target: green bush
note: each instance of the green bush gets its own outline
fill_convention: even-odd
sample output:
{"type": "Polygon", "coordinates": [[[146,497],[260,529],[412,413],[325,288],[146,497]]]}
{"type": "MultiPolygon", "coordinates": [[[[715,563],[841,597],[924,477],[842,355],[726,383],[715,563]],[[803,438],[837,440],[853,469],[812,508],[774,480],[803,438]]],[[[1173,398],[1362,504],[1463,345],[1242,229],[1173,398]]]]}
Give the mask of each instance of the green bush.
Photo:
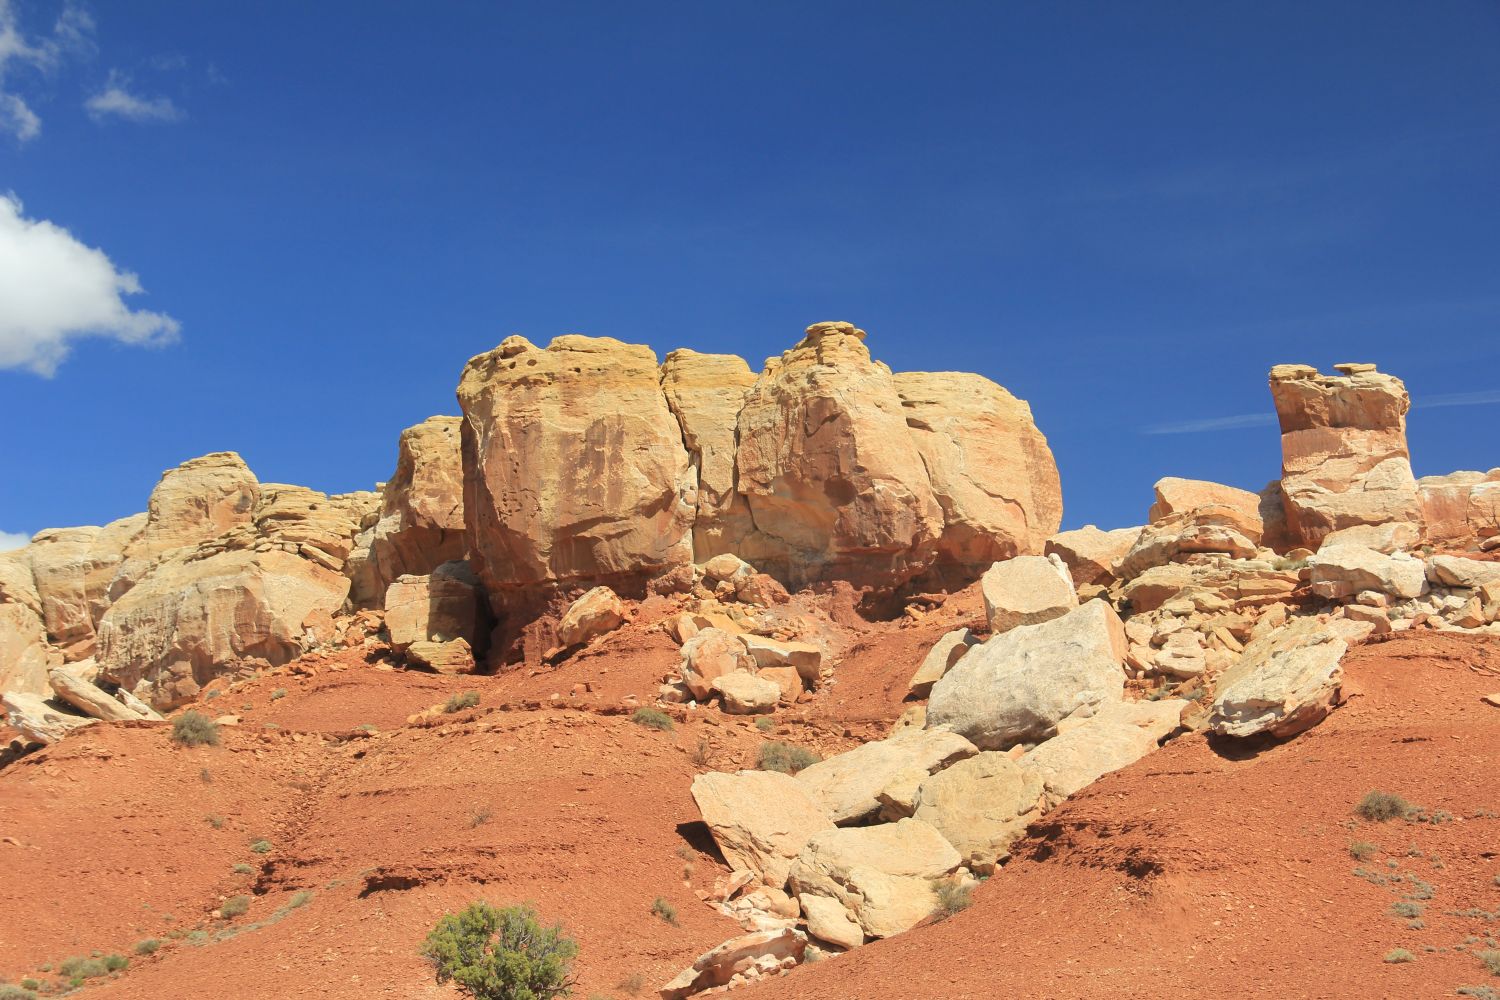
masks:
{"type": "Polygon", "coordinates": [[[264,839],[258,839],[250,844],[250,851],[259,854],[264,854],[268,853],[272,850],[272,846],[270,842],[264,839]]]}
{"type": "Polygon", "coordinates": [[[123,956],[116,954],[111,954],[106,956],[103,960],[108,971],[113,972],[121,971],[125,969],[129,966],[129,960],[123,956]]]}
{"type": "Polygon", "coordinates": [[[171,738],[174,742],[185,746],[208,745],[219,745],[219,727],[208,717],[190,709],[177,718],[173,724],[171,738]]]}
{"type": "Polygon", "coordinates": [[[662,897],[658,897],[652,902],[651,913],[670,925],[677,926],[677,910],[662,897]]]}
{"type": "Polygon", "coordinates": [[[1500,950],[1481,950],[1473,953],[1475,958],[1479,960],[1492,975],[1500,977],[1500,950]]]}
{"type": "Polygon", "coordinates": [[[254,873],[255,869],[250,865],[242,862],[232,865],[232,871],[237,874],[248,875],[254,873]]]}
{"type": "Polygon", "coordinates": [[[1348,846],[1348,850],[1351,857],[1362,861],[1367,860],[1380,851],[1378,845],[1364,841],[1353,841],[1348,846]]]}
{"type": "Polygon", "coordinates": [[[160,948],[161,942],[157,939],[153,938],[149,938],[138,942],[135,946],[135,954],[144,956],[153,954],[160,948]]]}
{"type": "Polygon", "coordinates": [[[220,907],[220,913],[223,918],[228,919],[243,915],[248,911],[250,903],[250,897],[246,895],[238,895],[228,898],[220,907]]]}
{"type": "Polygon", "coordinates": [[[1388,964],[1401,964],[1415,962],[1415,955],[1406,949],[1396,948],[1390,951],[1384,956],[1383,961],[1388,964]]]}
{"type": "Polygon", "coordinates": [[[455,982],[479,1000],[545,1000],[568,995],[573,982],[571,967],[579,952],[576,943],[563,935],[561,924],[548,928],[541,925],[535,912],[530,906],[495,907],[480,901],[459,913],[445,915],[426,939],[421,953],[435,965],[438,983],[455,982]]]}
{"type": "Polygon", "coordinates": [[[669,715],[657,709],[646,707],[640,707],[632,715],[633,722],[644,727],[662,731],[671,731],[674,727],[673,721],[669,715]]]}
{"type": "Polygon", "coordinates": [[[775,724],[773,720],[767,717],[762,716],[756,720],[755,725],[758,730],[762,732],[770,732],[775,728],[775,724]]]}
{"type": "Polygon", "coordinates": [[[271,700],[279,700],[285,697],[287,693],[283,687],[273,690],[270,696],[271,700]]]}
{"type": "Polygon", "coordinates": [[[1392,819],[1403,818],[1413,811],[1414,807],[1399,796],[1377,790],[1373,790],[1365,795],[1353,811],[1362,818],[1376,822],[1384,822],[1392,819]]]}
{"type": "Polygon", "coordinates": [[[795,774],[807,767],[822,760],[818,755],[808,750],[779,741],[769,741],[761,745],[758,756],[758,768],[762,770],[777,771],[789,774],[795,774]]]}
{"type": "Polygon", "coordinates": [[[470,708],[476,707],[480,701],[480,694],[476,691],[468,691],[461,694],[455,694],[448,699],[443,710],[447,714],[454,714],[470,708]]]}
{"type": "Polygon", "coordinates": [[[37,994],[30,989],[8,985],[0,985],[0,1000],[37,1000],[37,994]]]}

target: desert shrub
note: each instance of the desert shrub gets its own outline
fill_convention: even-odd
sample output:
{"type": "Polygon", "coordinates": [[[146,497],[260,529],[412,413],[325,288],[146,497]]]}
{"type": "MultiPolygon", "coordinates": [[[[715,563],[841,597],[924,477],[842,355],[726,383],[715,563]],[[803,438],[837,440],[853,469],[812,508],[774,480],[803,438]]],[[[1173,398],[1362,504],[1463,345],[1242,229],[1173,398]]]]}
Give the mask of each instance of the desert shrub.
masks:
{"type": "Polygon", "coordinates": [[[774,729],[775,725],[772,719],[762,716],[756,720],[755,724],[756,728],[762,732],[769,732],[774,729]]]}
{"type": "Polygon", "coordinates": [[[495,907],[480,901],[458,913],[445,915],[426,939],[421,953],[434,963],[439,983],[453,981],[479,1000],[547,1000],[568,994],[572,985],[571,966],[579,951],[575,942],[563,935],[561,925],[544,928],[531,906],[495,907]]]}
{"type": "Polygon", "coordinates": [[[37,995],[32,989],[21,987],[0,984],[0,1000],[37,1000],[37,995]]]}
{"type": "Polygon", "coordinates": [[[1456,989],[1457,995],[1476,998],[1476,1000],[1500,1000],[1500,992],[1488,986],[1462,986],[1456,989]]]}
{"type": "Polygon", "coordinates": [[[468,691],[461,694],[455,694],[448,699],[443,710],[447,714],[453,714],[477,706],[481,700],[478,691],[468,691]]]}
{"type": "Polygon", "coordinates": [[[673,721],[669,715],[657,709],[646,707],[641,707],[636,710],[631,717],[633,722],[644,727],[661,731],[671,731],[674,727],[673,721]]]}
{"type": "Polygon", "coordinates": [[[20,982],[20,989],[28,991],[35,991],[41,989],[43,984],[39,981],[33,978],[23,978],[20,982]]]}
{"type": "Polygon", "coordinates": [[[471,828],[475,828],[488,822],[492,817],[492,811],[489,806],[480,806],[471,813],[470,820],[470,824],[471,828]]]}
{"type": "Polygon", "coordinates": [[[210,826],[217,830],[223,828],[225,821],[222,816],[215,815],[211,815],[205,818],[210,826]]]}
{"type": "Polygon", "coordinates": [[[173,722],[171,740],[183,746],[214,745],[219,744],[219,728],[211,719],[194,710],[187,710],[173,722]]]}
{"type": "Polygon", "coordinates": [[[229,898],[221,904],[220,913],[222,917],[228,919],[245,914],[249,910],[250,898],[246,895],[237,895],[229,898]]]}
{"type": "Polygon", "coordinates": [[[1406,949],[1400,948],[1395,948],[1390,951],[1384,956],[1383,961],[1388,964],[1401,964],[1415,961],[1415,955],[1406,949]]]}
{"type": "Polygon", "coordinates": [[[121,971],[128,967],[129,963],[128,959],[118,954],[108,954],[103,960],[107,971],[112,972],[121,971]]]}
{"type": "Polygon", "coordinates": [[[270,696],[271,700],[279,700],[285,697],[287,693],[283,687],[273,690],[270,696]]]}
{"type": "Polygon", "coordinates": [[[1381,822],[1404,817],[1412,811],[1414,807],[1399,796],[1378,790],[1372,790],[1364,796],[1353,811],[1362,818],[1376,822],[1381,822]]]}
{"type": "Polygon", "coordinates": [[[237,874],[249,875],[254,873],[255,869],[251,865],[241,862],[232,866],[232,871],[237,874]]]}
{"type": "Polygon", "coordinates": [[[712,761],[712,748],[710,742],[707,738],[701,738],[691,754],[691,759],[694,764],[698,766],[706,766],[712,761]]]}
{"type": "Polygon", "coordinates": [[[762,744],[759,750],[757,765],[759,769],[794,774],[822,759],[818,755],[808,750],[779,741],[769,741],[762,744]]]}
{"type": "Polygon", "coordinates": [[[223,692],[217,689],[207,691],[205,695],[205,700],[211,700],[216,699],[221,696],[223,692]]]}
{"type": "Polygon", "coordinates": [[[214,780],[210,771],[208,768],[205,767],[200,770],[200,781],[206,784],[211,784],[214,780]]]}
{"type": "Polygon", "coordinates": [[[972,902],[973,887],[969,884],[955,881],[933,882],[933,890],[936,895],[940,914],[944,917],[952,916],[968,908],[972,902]]]}
{"type": "Polygon", "coordinates": [[[309,890],[302,890],[293,895],[288,904],[289,908],[299,908],[305,905],[312,900],[314,894],[309,890]]]}
{"type": "Polygon", "coordinates": [[[657,897],[652,904],[650,912],[670,925],[677,926],[677,910],[662,897],[657,897]]]}
{"type": "Polygon", "coordinates": [[[1372,843],[1364,841],[1353,841],[1348,846],[1348,850],[1351,857],[1362,861],[1367,860],[1380,851],[1379,847],[1372,843]]]}
{"type": "Polygon", "coordinates": [[[272,850],[272,846],[270,842],[264,839],[257,839],[251,843],[250,848],[251,851],[258,854],[264,854],[268,853],[272,850]]]}
{"type": "Polygon", "coordinates": [[[1500,950],[1492,950],[1488,949],[1474,952],[1474,957],[1479,960],[1492,975],[1500,977],[1500,950]]]}
{"type": "Polygon", "coordinates": [[[1415,918],[1421,916],[1423,909],[1422,905],[1418,903],[1407,901],[1399,901],[1391,904],[1390,911],[1395,916],[1403,918],[1415,918]]]}
{"type": "Polygon", "coordinates": [[[134,949],[136,954],[144,956],[153,954],[160,948],[161,942],[157,939],[153,938],[150,938],[137,942],[134,949]]]}
{"type": "Polygon", "coordinates": [[[637,996],[645,987],[645,980],[643,975],[637,972],[630,975],[621,980],[616,986],[617,989],[631,996],[637,996]]]}

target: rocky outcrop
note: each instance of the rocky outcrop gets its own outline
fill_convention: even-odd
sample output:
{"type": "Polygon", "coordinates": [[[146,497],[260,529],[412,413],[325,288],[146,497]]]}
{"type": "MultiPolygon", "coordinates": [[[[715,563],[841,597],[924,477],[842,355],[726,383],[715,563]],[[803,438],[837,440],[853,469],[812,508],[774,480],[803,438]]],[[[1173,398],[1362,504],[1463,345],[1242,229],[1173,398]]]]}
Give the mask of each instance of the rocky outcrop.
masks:
{"type": "Polygon", "coordinates": [[[659,1000],[681,1000],[703,991],[745,982],[792,967],[801,962],[806,949],[806,939],[798,930],[788,928],[752,932],[732,938],[698,957],[693,964],[658,991],[659,1000]]]}
{"type": "Polygon", "coordinates": [[[378,606],[391,583],[403,575],[426,576],[443,563],[463,559],[466,550],[463,499],[463,471],[460,454],[461,417],[435,416],[403,431],[399,438],[396,470],[381,490],[381,503],[377,522],[363,530],[349,559],[348,573],[352,580],[351,599],[359,606],[378,606]]]}
{"type": "Polygon", "coordinates": [[[1265,529],[1260,511],[1262,499],[1258,494],[1214,482],[1166,476],[1154,485],[1155,500],[1148,513],[1149,523],[1156,524],[1175,514],[1189,514],[1204,507],[1222,507],[1237,517],[1237,526],[1243,533],[1259,540],[1265,529]]]}
{"type": "Polygon", "coordinates": [[[509,592],[575,583],[639,586],[651,578],[691,564],[695,491],[692,470],[679,425],[662,393],[655,355],[649,349],[611,339],[570,335],[556,338],[543,350],[516,335],[467,363],[457,393],[463,416],[464,513],[470,557],[497,613],[504,613],[509,592]]]}
{"type": "Polygon", "coordinates": [[[52,529],[38,533],[26,550],[50,643],[72,662],[95,654],[96,630],[100,620],[120,588],[114,582],[125,558],[125,551],[147,522],[145,517],[138,515],[105,526],[52,529]]]}
{"type": "Polygon", "coordinates": [[[252,522],[261,494],[260,484],[239,455],[233,452],[218,452],[191,459],[164,473],[149,497],[146,525],[127,547],[128,555],[133,558],[148,557],[182,547],[194,546],[252,522]]]}
{"type": "Polygon", "coordinates": [[[780,889],[785,883],[792,864],[814,833],[835,828],[833,822],[813,798],[806,785],[791,776],[773,771],[742,771],[734,774],[715,772],[697,775],[690,790],[703,818],[725,858],[734,870],[750,870],[766,885],[780,889]]]}
{"type": "Polygon", "coordinates": [[[1425,477],[1416,481],[1426,538],[1431,543],[1473,549],[1500,537],[1500,469],[1493,469],[1488,472],[1457,472],[1444,476],[1425,477]]]}
{"type": "Polygon", "coordinates": [[[1123,699],[1126,641],[1120,620],[1112,608],[1102,600],[1094,600],[1062,616],[1036,625],[1020,626],[973,648],[933,686],[927,714],[928,729],[945,727],[965,737],[980,749],[1003,750],[1022,743],[1037,743],[1054,735],[1059,722],[1071,715],[1123,699]]]}
{"type": "Polygon", "coordinates": [[[62,656],[48,645],[46,630],[41,611],[41,604],[32,575],[29,550],[0,553],[0,690],[42,695],[48,691],[46,672],[52,658],[61,663],[62,656]]]}
{"type": "Polygon", "coordinates": [[[427,576],[403,575],[391,584],[384,595],[385,621],[392,647],[400,653],[416,642],[446,642],[463,637],[472,647],[484,632],[482,624],[485,620],[483,600],[478,584],[466,562],[458,561],[442,564],[427,576]]]}
{"type": "Polygon", "coordinates": [[[1046,555],[1057,555],[1068,568],[1076,588],[1086,585],[1107,586],[1115,580],[1115,569],[1140,538],[1143,527],[1132,527],[1104,531],[1093,525],[1087,525],[1082,528],[1057,533],[1047,540],[1043,549],[1046,555]]]}
{"type": "Polygon", "coordinates": [[[927,470],[933,495],[942,509],[943,527],[937,542],[937,559],[975,574],[996,561],[1040,551],[1062,520],[1062,494],[1056,464],[1045,438],[1037,428],[1029,405],[993,382],[976,374],[912,372],[892,376],[909,430],[927,470]]]}
{"type": "Polygon", "coordinates": [[[1421,512],[1416,481],[1411,469],[1405,431],[1405,417],[1411,402],[1400,379],[1376,372],[1373,365],[1349,364],[1336,366],[1342,374],[1328,377],[1305,365],[1278,365],[1270,371],[1270,385],[1282,433],[1283,468],[1282,485],[1289,529],[1302,545],[1315,549],[1331,533],[1371,526],[1402,526],[1407,530],[1393,540],[1404,545],[1415,544],[1421,533],[1421,512]]]}
{"type": "Polygon", "coordinates": [[[93,684],[59,667],[49,672],[49,684],[56,697],[89,717],[105,721],[137,721],[143,716],[119,700],[113,698],[93,684]]]}
{"type": "Polygon", "coordinates": [[[1319,596],[1331,599],[1348,599],[1365,592],[1373,592],[1397,599],[1419,597],[1425,588],[1425,569],[1422,561],[1403,552],[1389,555],[1361,545],[1333,544],[1322,548],[1308,560],[1310,589],[1319,596]]]}
{"type": "Polygon", "coordinates": [[[736,427],[745,396],[757,379],[744,360],[734,355],[706,354],[681,348],[668,354],[661,365],[661,388],[681,428],[682,436],[697,476],[695,514],[693,533],[694,560],[702,562],[720,554],[738,552],[754,529],[748,506],[736,488],[736,427]]]}

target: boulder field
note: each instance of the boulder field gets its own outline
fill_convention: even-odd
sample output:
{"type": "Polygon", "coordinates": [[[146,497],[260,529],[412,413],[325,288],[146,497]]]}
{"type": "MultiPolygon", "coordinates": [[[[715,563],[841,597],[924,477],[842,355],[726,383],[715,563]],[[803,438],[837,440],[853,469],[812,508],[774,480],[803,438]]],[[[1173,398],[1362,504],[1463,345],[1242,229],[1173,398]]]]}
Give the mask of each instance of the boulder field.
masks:
{"type": "MultiPolygon", "coordinates": [[[[1366,647],[1440,633],[1480,645],[1500,628],[1500,469],[1416,480],[1405,440],[1406,388],[1368,364],[1339,365],[1336,376],[1285,364],[1269,373],[1283,451],[1282,475],[1260,492],[1173,476],[1158,481],[1138,526],[1063,530],[1057,467],[1028,406],[985,378],[957,373],[896,373],[871,358],[862,329],[822,322],[757,374],[737,357],[673,351],[569,334],[541,348],[517,335],[467,363],[458,386],[459,417],[433,417],[399,435],[394,475],[374,490],[333,495],[261,481],[230,451],[194,458],[164,473],[142,513],[99,527],[51,529],[0,559],[0,696],[7,728],[0,783],[64,759],[82,775],[88,753],[169,755],[167,717],[189,706],[218,720],[231,747],[277,758],[278,780],[335,782],[305,800],[353,815],[287,814],[281,821],[302,852],[289,869],[262,871],[258,891],[304,891],[297,866],[349,876],[307,831],[326,825],[365,838],[364,809],[397,826],[403,797],[435,803],[403,776],[420,746],[426,782],[462,784],[467,767],[514,792],[517,823],[534,788],[511,784],[511,768],[570,784],[586,797],[610,774],[608,798],[659,846],[681,835],[692,935],[666,947],[647,934],[631,956],[658,955],[652,986],[670,1000],[784,975],[958,914],[982,883],[1046,856],[1037,831],[1064,828],[1072,801],[1172,744],[1238,762],[1293,744],[1360,693],[1344,665],[1366,647]],[[588,768],[571,771],[577,729],[605,734],[610,746],[649,762],[579,751],[588,768]],[[624,793],[639,778],[661,784],[661,815],[624,793]]],[[[495,874],[484,802],[469,813],[463,843],[358,867],[359,899],[443,882],[444,865],[519,893],[529,884],[495,874]]],[[[558,866],[587,855],[590,892],[643,891],[643,872],[615,876],[607,842],[558,847],[558,866]]],[[[540,799],[579,841],[591,836],[578,802],[557,788],[540,799]]],[[[0,973],[36,971],[38,932],[0,973]]],[[[650,912],[676,928],[675,908],[659,896],[650,912]]],[[[594,915],[588,933],[605,936],[619,914],[594,915]]],[[[506,850],[534,851],[521,832],[507,831],[506,850]]],[[[236,765],[236,780],[254,783],[254,764],[236,765]]],[[[256,824],[279,813],[258,799],[256,824]]],[[[565,878],[545,898],[567,898],[565,878]]]]}

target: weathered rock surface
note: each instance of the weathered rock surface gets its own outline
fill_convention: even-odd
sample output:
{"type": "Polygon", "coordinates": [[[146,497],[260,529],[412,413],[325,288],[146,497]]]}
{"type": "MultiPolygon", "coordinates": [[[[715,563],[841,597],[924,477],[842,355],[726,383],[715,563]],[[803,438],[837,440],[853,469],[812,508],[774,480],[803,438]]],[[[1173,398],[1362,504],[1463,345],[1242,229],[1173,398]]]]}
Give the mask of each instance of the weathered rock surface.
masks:
{"type": "Polygon", "coordinates": [[[1153,568],[1165,565],[1186,556],[1209,554],[1218,554],[1240,559],[1249,559],[1258,553],[1259,533],[1246,534],[1247,523],[1242,510],[1218,505],[1197,507],[1185,513],[1171,513],[1147,526],[1117,568],[1116,575],[1121,579],[1132,579],[1153,568]]]}
{"type": "Polygon", "coordinates": [[[989,751],[958,762],[923,781],[914,799],[914,818],[931,825],[953,846],[970,869],[982,873],[993,872],[999,861],[1008,857],[1010,845],[1023,834],[1028,823],[1040,815],[1039,807],[1044,781],[1033,772],[1023,769],[1005,753],[989,751]]]}
{"type": "Polygon", "coordinates": [[[835,827],[830,817],[818,805],[805,785],[792,776],[772,771],[742,771],[735,774],[714,772],[698,775],[692,782],[691,793],[705,822],[731,868],[753,871],[767,886],[779,888],[785,884],[791,865],[813,834],[835,827]]]}
{"type": "Polygon", "coordinates": [[[793,667],[807,684],[817,683],[822,660],[822,652],[817,646],[809,643],[777,639],[746,633],[739,636],[740,642],[760,668],[793,667]]]}
{"type": "Polygon", "coordinates": [[[1123,698],[1125,642],[1123,626],[1113,609],[1102,600],[1094,600],[1056,619],[1036,625],[1021,626],[973,648],[933,687],[926,718],[929,729],[947,727],[983,749],[1005,749],[1024,742],[1038,742],[1055,734],[1058,722],[1083,709],[1091,709],[1123,698]]]}
{"type": "Polygon", "coordinates": [[[65,713],[51,706],[40,696],[17,692],[0,692],[0,707],[5,708],[7,724],[21,734],[24,739],[37,743],[50,744],[58,741],[74,730],[95,723],[95,719],[65,713]]]}
{"type": "Polygon", "coordinates": [[[736,425],[746,394],[756,379],[744,360],[734,355],[706,354],[681,348],[668,354],[661,365],[661,388],[677,421],[698,479],[693,532],[694,560],[702,561],[723,553],[734,553],[754,530],[747,504],[736,488],[736,425]]]}
{"type": "Polygon", "coordinates": [[[327,640],[331,633],[331,614],[341,606],[350,586],[347,577],[277,548],[265,551],[229,550],[201,559],[184,556],[169,558],[107,610],[100,624],[98,659],[105,678],[130,690],[158,708],[170,708],[190,699],[215,675],[240,667],[262,667],[286,663],[318,639],[327,640]]]}
{"type": "Polygon", "coordinates": [[[1404,422],[1411,402],[1401,381],[1365,365],[1340,366],[1347,373],[1328,377],[1305,365],[1278,365],[1270,371],[1270,385],[1282,432],[1283,466],[1282,486],[1291,533],[1304,545],[1315,549],[1329,533],[1358,526],[1404,523],[1420,533],[1421,513],[1416,482],[1411,469],[1404,422]]]}
{"type": "Polygon", "coordinates": [[[736,672],[753,672],[756,666],[755,661],[737,636],[718,628],[704,628],[681,646],[679,670],[683,682],[697,701],[706,701],[713,691],[713,682],[720,677],[736,672]]]}
{"type": "Polygon", "coordinates": [[[813,835],[792,867],[789,882],[798,897],[819,896],[839,902],[869,938],[881,938],[904,932],[936,911],[937,901],[931,883],[958,868],[962,857],[935,828],[919,820],[910,818],[883,825],[825,831],[813,835]]]}
{"type": "Polygon", "coordinates": [[[103,721],[135,721],[141,719],[140,715],[93,684],[61,668],[55,668],[48,673],[49,684],[58,699],[72,706],[88,716],[103,721]]]}
{"type": "Polygon", "coordinates": [[[557,627],[557,639],[560,646],[567,647],[583,644],[619,628],[625,621],[625,607],[619,597],[609,587],[599,586],[589,590],[572,603],[565,612],[557,627]]]}
{"type": "Polygon", "coordinates": [[[1181,699],[1161,699],[1157,701],[1121,702],[1105,705],[1091,718],[1067,720],[1059,726],[1059,733],[1023,756],[1018,763],[1022,771],[1035,775],[1044,785],[1044,804],[1049,808],[1094,782],[1103,775],[1126,766],[1156,749],[1160,741],[1180,728],[1182,712],[1192,703],[1181,699]]]}
{"type": "Polygon", "coordinates": [[[46,693],[48,688],[46,677],[49,664],[49,649],[45,626],[40,616],[33,608],[21,603],[0,602],[0,690],[42,695],[46,693]]]}
{"type": "Polygon", "coordinates": [[[908,429],[929,474],[932,493],[942,509],[943,527],[937,543],[938,559],[976,573],[996,561],[1039,552],[1062,520],[1062,499],[1057,466],[1045,438],[1036,426],[1029,405],[995,383],[976,374],[951,372],[908,372],[892,376],[908,429]]]}
{"type": "Polygon", "coordinates": [[[696,485],[681,429],[662,392],[656,358],[649,348],[604,338],[567,335],[541,350],[517,335],[467,363],[458,390],[463,422],[464,513],[471,559],[497,613],[503,613],[506,591],[571,583],[637,583],[691,564],[696,485]]]}
{"type": "Polygon", "coordinates": [[[1264,733],[1279,738],[1292,736],[1314,726],[1331,711],[1342,681],[1341,660],[1349,645],[1332,624],[1312,619],[1301,619],[1249,643],[1237,663],[1220,676],[1210,724],[1214,732],[1227,736],[1248,737],[1264,733]]]}
{"type": "Polygon", "coordinates": [[[1020,556],[993,565],[981,578],[981,590],[991,633],[997,635],[1019,626],[1038,624],[1061,616],[1078,607],[1078,598],[1069,572],[1060,558],[1051,556],[1020,556]]]}
{"type": "Polygon", "coordinates": [[[1106,586],[1115,580],[1115,569],[1137,542],[1144,528],[1132,527],[1103,531],[1092,524],[1082,528],[1058,533],[1047,540],[1044,549],[1046,555],[1057,555],[1069,569],[1075,586],[1091,585],[1106,586]]]}
{"type": "Polygon", "coordinates": [[[1500,583],[1500,562],[1471,559],[1448,555],[1436,555],[1427,561],[1426,574],[1429,580],[1441,586],[1474,589],[1478,589],[1490,584],[1500,583]]]}
{"type": "Polygon", "coordinates": [[[1264,529],[1261,513],[1261,497],[1255,493],[1218,483],[1167,476],[1154,485],[1155,500],[1148,514],[1148,520],[1154,525],[1176,514],[1190,514],[1199,509],[1210,507],[1219,508],[1234,521],[1234,526],[1244,535],[1259,541],[1264,529]]]}
{"type": "Polygon", "coordinates": [[[908,729],[881,740],[870,742],[812,765],[799,772],[796,777],[809,791],[816,803],[840,826],[873,818],[880,811],[879,795],[895,776],[907,768],[918,768],[931,773],[975,753],[977,748],[966,739],[949,731],[908,729]]]}
{"type": "Polygon", "coordinates": [[[909,682],[908,689],[909,696],[920,698],[928,697],[932,687],[977,641],[968,628],[962,628],[947,633],[934,644],[909,682]]]}
{"type": "Polygon", "coordinates": [[[1357,545],[1339,544],[1325,546],[1309,558],[1310,589],[1319,596],[1332,599],[1348,599],[1362,592],[1372,591],[1400,599],[1418,597],[1425,588],[1425,569],[1422,561],[1403,552],[1387,555],[1374,549],[1357,545]]]}
{"type": "Polygon", "coordinates": [[[745,497],[758,531],[738,554],[792,585],[836,577],[862,582],[899,584],[927,568],[934,558],[944,519],[920,454],[909,433],[890,369],[871,360],[862,331],[847,323],[821,323],[809,327],[804,340],[779,358],[770,359],[747,395],[738,419],[737,488],[745,497]]]}
{"type": "Polygon", "coordinates": [[[261,492],[260,483],[238,454],[231,452],[217,452],[191,459],[165,472],[151,494],[144,526],[124,551],[132,558],[148,557],[182,547],[196,545],[252,523],[261,492]]]}
{"type": "Polygon", "coordinates": [[[349,559],[349,574],[353,582],[350,598],[360,606],[379,605],[390,585],[403,575],[426,576],[443,563],[463,559],[466,549],[463,498],[463,472],[460,453],[461,417],[435,416],[401,432],[395,472],[382,489],[378,522],[363,531],[349,559]]]}
{"type": "Polygon", "coordinates": [[[774,711],[781,698],[782,688],[777,682],[752,673],[733,671],[714,678],[710,684],[712,691],[721,695],[723,709],[727,714],[738,715],[767,714],[774,711]]]}
{"type": "Polygon", "coordinates": [[[391,584],[384,597],[385,621],[393,649],[400,653],[414,642],[425,641],[444,642],[463,637],[472,645],[481,633],[482,599],[477,582],[467,564],[463,562],[444,563],[428,576],[403,575],[391,584]]]}
{"type": "Polygon", "coordinates": [[[772,930],[758,931],[732,938],[702,955],[688,968],[658,991],[661,1000],[681,1000],[706,990],[727,985],[737,977],[752,979],[800,963],[805,952],[807,939],[792,927],[772,930]]]}
{"type": "Polygon", "coordinates": [[[52,529],[38,533],[26,550],[49,639],[70,660],[83,659],[95,653],[97,626],[112,600],[111,586],[124,558],[124,550],[145,523],[145,518],[138,514],[104,526],[52,529]]]}
{"type": "Polygon", "coordinates": [[[411,643],[406,650],[406,657],[410,662],[427,667],[438,673],[448,675],[475,673],[476,663],[471,646],[463,637],[443,641],[422,640],[411,643]]]}

